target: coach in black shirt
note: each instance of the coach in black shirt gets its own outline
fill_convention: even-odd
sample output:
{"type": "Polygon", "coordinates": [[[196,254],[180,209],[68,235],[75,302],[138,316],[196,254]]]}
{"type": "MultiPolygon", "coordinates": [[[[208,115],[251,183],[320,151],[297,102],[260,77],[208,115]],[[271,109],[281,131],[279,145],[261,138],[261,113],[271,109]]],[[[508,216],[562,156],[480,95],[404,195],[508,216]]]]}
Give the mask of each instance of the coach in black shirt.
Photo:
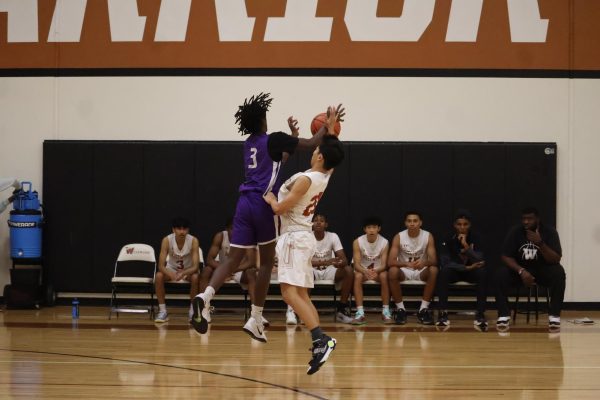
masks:
{"type": "Polygon", "coordinates": [[[558,233],[555,229],[541,223],[538,211],[532,207],[522,210],[521,224],[511,229],[505,240],[502,255],[502,260],[506,267],[499,269],[496,281],[498,285],[496,300],[498,309],[498,317],[497,326],[509,326],[510,314],[507,301],[507,293],[510,286],[522,283],[528,288],[536,283],[550,288],[549,327],[559,327],[561,310],[564,298],[566,275],[561,263],[562,251],[558,233]]]}

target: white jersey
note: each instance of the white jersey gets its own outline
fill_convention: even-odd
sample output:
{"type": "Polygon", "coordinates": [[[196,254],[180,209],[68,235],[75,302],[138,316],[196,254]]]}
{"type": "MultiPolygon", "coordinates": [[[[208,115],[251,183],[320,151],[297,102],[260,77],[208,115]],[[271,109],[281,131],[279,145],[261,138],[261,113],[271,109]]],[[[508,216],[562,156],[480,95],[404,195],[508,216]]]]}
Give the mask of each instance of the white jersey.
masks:
{"type": "Polygon", "coordinates": [[[278,201],[281,202],[290,194],[291,187],[298,178],[302,176],[306,176],[311,180],[311,184],[308,190],[293,207],[281,216],[281,233],[300,231],[312,231],[312,217],[321,198],[327,186],[330,176],[330,174],[309,170],[295,174],[282,185],[279,192],[278,201]]]}
{"type": "Polygon", "coordinates": [[[226,261],[228,257],[230,249],[230,244],[229,235],[227,230],[223,231],[222,232],[222,239],[221,246],[219,251],[218,256],[217,255],[220,264],[224,264],[226,261]]]}
{"type": "Polygon", "coordinates": [[[325,231],[323,240],[316,240],[316,248],[312,260],[327,260],[335,257],[335,252],[343,249],[343,248],[338,235],[336,233],[325,231]]]}
{"type": "Polygon", "coordinates": [[[367,234],[358,237],[358,243],[361,255],[360,265],[364,267],[369,267],[372,263],[374,268],[381,268],[381,254],[384,249],[388,244],[388,240],[383,237],[384,236],[379,235],[374,243],[370,243],[367,238],[367,234]]]}
{"type": "Polygon", "coordinates": [[[169,251],[167,261],[167,266],[172,269],[177,270],[181,270],[186,269],[192,266],[192,244],[194,237],[188,234],[186,236],[183,248],[179,249],[175,237],[174,233],[167,236],[169,243],[169,251]]]}
{"type": "Polygon", "coordinates": [[[425,259],[427,254],[427,247],[429,240],[430,233],[428,231],[421,229],[417,237],[413,238],[408,235],[408,230],[405,230],[399,233],[400,247],[400,251],[397,259],[402,262],[412,262],[421,259],[425,259]]]}

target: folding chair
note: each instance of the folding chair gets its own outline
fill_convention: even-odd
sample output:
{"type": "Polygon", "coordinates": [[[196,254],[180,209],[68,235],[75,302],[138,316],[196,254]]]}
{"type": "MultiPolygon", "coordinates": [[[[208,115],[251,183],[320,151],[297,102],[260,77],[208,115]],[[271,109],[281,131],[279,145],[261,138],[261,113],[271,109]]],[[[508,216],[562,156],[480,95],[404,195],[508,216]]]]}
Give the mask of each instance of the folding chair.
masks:
{"type": "Polygon", "coordinates": [[[140,313],[149,312],[151,320],[154,318],[154,279],[156,272],[156,261],[154,249],[150,246],[146,244],[133,243],[123,246],[115,263],[114,274],[111,280],[112,288],[112,293],[110,306],[109,319],[111,319],[112,313],[115,312],[118,318],[120,312],[125,312],[140,313]],[[118,306],[117,293],[122,289],[137,289],[131,292],[141,292],[150,294],[150,306],[148,310],[132,308],[122,308],[118,306]]]}

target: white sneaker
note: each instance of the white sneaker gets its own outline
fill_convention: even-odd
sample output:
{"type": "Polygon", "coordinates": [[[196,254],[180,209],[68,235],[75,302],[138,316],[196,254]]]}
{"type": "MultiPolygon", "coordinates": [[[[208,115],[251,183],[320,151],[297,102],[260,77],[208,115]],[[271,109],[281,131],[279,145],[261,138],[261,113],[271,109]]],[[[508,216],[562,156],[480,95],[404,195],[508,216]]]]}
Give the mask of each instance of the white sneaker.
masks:
{"type": "Polygon", "coordinates": [[[167,320],[169,320],[167,311],[166,310],[164,311],[160,311],[154,321],[156,323],[164,323],[169,321],[167,320]]]}
{"type": "Polygon", "coordinates": [[[288,308],[287,312],[286,313],[286,324],[293,325],[297,325],[298,323],[297,318],[295,312],[291,309],[288,308]]]}
{"type": "Polygon", "coordinates": [[[270,326],[270,322],[265,318],[263,317],[265,316],[261,316],[263,326],[265,327],[269,327],[270,326]]]}
{"type": "Polygon", "coordinates": [[[193,307],[190,307],[188,313],[188,321],[191,321],[193,317],[193,307]]]}
{"type": "Polygon", "coordinates": [[[503,316],[505,317],[500,317],[497,319],[496,326],[499,328],[508,328],[510,325],[510,316],[503,316]]]}
{"type": "Polygon", "coordinates": [[[561,320],[559,316],[555,316],[551,315],[549,317],[549,325],[550,329],[559,329],[561,324],[561,320]]]}
{"type": "Polygon", "coordinates": [[[202,312],[202,315],[210,325],[211,322],[211,316],[214,312],[214,307],[210,306],[209,307],[205,307],[202,312]]]}
{"type": "Polygon", "coordinates": [[[266,343],[267,339],[264,333],[264,327],[262,324],[258,324],[254,317],[250,317],[242,329],[247,333],[254,339],[261,342],[266,343]]]}

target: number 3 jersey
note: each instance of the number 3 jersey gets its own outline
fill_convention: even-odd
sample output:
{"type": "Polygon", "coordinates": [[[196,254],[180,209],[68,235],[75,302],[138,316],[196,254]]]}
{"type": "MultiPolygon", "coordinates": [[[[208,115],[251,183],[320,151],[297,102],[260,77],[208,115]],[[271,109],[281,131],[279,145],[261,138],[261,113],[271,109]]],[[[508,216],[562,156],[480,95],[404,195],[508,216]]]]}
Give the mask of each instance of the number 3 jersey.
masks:
{"type": "Polygon", "coordinates": [[[283,153],[293,154],[298,144],[299,139],[281,132],[275,132],[271,134],[252,134],[245,140],[243,154],[244,158],[245,180],[238,190],[242,193],[247,192],[257,192],[264,194],[270,191],[277,193],[277,179],[283,157],[283,153]]]}
{"type": "Polygon", "coordinates": [[[179,249],[176,241],[175,234],[173,233],[167,236],[169,243],[169,250],[167,262],[168,267],[174,270],[180,270],[186,269],[192,266],[192,256],[191,252],[193,239],[193,236],[188,234],[186,236],[183,248],[179,249]]]}
{"type": "Polygon", "coordinates": [[[312,217],[330,179],[330,174],[310,170],[295,174],[283,184],[279,192],[278,201],[281,202],[290,194],[293,186],[301,176],[306,176],[311,182],[309,189],[292,208],[280,216],[281,220],[281,233],[300,231],[312,231],[312,217]]]}

